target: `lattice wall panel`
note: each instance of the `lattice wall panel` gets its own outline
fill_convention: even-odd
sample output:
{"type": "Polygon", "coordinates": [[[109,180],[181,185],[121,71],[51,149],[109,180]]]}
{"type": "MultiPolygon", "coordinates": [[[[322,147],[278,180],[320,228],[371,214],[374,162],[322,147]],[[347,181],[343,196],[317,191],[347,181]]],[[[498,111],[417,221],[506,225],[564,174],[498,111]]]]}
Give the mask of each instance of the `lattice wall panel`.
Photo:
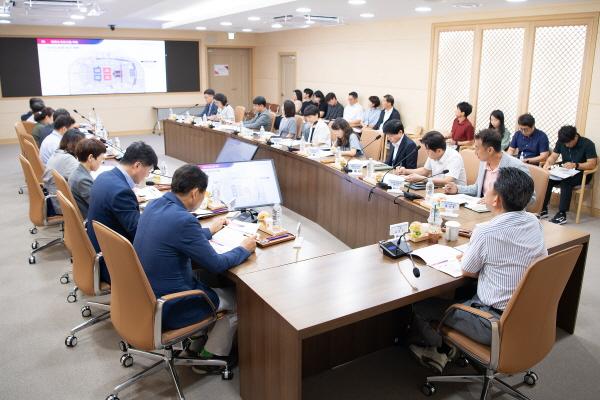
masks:
{"type": "Polygon", "coordinates": [[[505,118],[505,126],[514,133],[519,106],[519,93],[521,78],[525,32],[525,28],[505,28],[501,29],[488,29],[483,31],[478,96],[476,130],[487,128],[489,124],[489,114],[496,109],[503,111],[505,118]]]}
{"type": "Polygon", "coordinates": [[[529,101],[529,110],[536,119],[536,126],[547,133],[552,147],[556,141],[558,129],[565,124],[576,125],[577,111],[581,82],[587,30],[587,26],[572,25],[567,26],[537,27],[535,34],[535,44],[529,101]]]}
{"type": "Polygon", "coordinates": [[[440,32],[438,43],[438,53],[434,116],[434,128],[443,131],[449,131],[452,125],[456,104],[462,101],[468,101],[470,92],[474,39],[474,30],[460,31],[440,32]]]}

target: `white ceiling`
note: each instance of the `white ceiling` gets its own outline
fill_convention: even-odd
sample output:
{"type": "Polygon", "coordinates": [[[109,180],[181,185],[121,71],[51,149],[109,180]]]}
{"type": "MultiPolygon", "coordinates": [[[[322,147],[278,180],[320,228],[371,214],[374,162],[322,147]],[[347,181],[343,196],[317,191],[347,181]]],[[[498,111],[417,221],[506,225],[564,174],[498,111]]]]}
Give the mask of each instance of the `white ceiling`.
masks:
{"type": "MultiPolygon", "coordinates": [[[[274,17],[289,15],[295,16],[294,21],[285,23],[282,29],[296,29],[305,24],[302,12],[296,12],[297,8],[306,7],[311,9],[310,15],[339,17],[344,24],[368,21],[360,16],[361,13],[373,13],[371,21],[394,18],[429,15],[436,16],[520,8],[536,5],[565,3],[569,0],[530,0],[516,3],[503,0],[367,0],[365,5],[350,5],[347,0],[100,0],[96,1],[105,12],[99,16],[88,16],[82,20],[70,20],[71,14],[82,14],[73,7],[49,6],[36,6],[29,8],[26,0],[17,0],[10,18],[0,18],[10,20],[12,24],[29,25],[61,25],[65,21],[73,21],[75,26],[92,27],[106,27],[112,23],[118,28],[164,29],[167,22],[168,29],[195,29],[199,26],[205,27],[210,31],[240,32],[244,28],[251,29],[255,32],[267,32],[279,30],[271,27],[274,17]],[[475,4],[479,7],[469,9],[454,7],[459,3],[475,4]],[[420,6],[429,6],[433,11],[425,13],[416,12],[415,8],[420,6]],[[260,21],[248,21],[249,16],[261,17],[260,21]],[[220,26],[223,21],[231,22],[232,26],[220,26]],[[266,4],[272,4],[259,8],[255,7],[266,4]]],[[[81,0],[82,3],[90,3],[90,0],[81,0]]],[[[312,27],[325,24],[317,22],[312,27]]],[[[579,0],[592,2],[598,0],[579,0]]]]}

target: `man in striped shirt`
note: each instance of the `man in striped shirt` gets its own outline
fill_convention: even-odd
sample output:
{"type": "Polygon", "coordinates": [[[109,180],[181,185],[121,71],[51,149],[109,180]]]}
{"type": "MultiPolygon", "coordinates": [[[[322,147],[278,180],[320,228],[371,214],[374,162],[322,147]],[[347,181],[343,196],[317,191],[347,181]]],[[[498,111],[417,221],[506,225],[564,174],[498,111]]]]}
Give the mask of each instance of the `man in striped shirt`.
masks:
{"type": "MultiPolygon", "coordinates": [[[[484,198],[486,205],[496,215],[488,223],[482,224],[474,230],[468,249],[462,259],[463,276],[478,278],[476,295],[462,304],[491,313],[499,319],[527,269],[536,259],[547,255],[541,223],[534,215],[525,211],[534,190],[534,184],[532,178],[522,170],[512,167],[499,168],[498,176],[491,190],[486,191],[484,198]]],[[[441,320],[448,306],[457,301],[433,298],[414,305],[414,327],[422,337],[418,343],[425,346],[410,345],[410,351],[425,365],[431,367],[441,373],[453,351],[442,343],[442,338],[430,323],[441,320]]],[[[491,345],[491,326],[487,320],[461,310],[457,310],[445,320],[445,324],[461,332],[476,341],[485,345],[491,345]]]]}

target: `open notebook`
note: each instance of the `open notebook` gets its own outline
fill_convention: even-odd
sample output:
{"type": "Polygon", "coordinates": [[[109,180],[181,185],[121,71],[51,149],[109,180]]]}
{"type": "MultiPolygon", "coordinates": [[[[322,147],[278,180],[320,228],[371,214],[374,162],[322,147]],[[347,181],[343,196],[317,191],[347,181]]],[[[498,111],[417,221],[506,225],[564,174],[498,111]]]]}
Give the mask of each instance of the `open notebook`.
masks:
{"type": "Polygon", "coordinates": [[[462,254],[462,251],[451,247],[437,244],[435,244],[430,246],[418,249],[413,251],[412,254],[420,258],[429,266],[456,278],[462,276],[461,262],[456,257],[462,254]]]}

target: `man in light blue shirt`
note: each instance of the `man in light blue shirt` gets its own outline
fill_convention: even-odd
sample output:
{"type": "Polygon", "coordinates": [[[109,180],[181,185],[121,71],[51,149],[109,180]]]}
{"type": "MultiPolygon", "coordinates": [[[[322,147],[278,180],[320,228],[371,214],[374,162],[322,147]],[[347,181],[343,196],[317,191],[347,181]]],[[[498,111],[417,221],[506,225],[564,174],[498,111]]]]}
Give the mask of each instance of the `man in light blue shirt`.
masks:
{"type": "Polygon", "coordinates": [[[42,161],[45,165],[59,147],[60,142],[63,136],[67,131],[75,122],[73,118],[69,116],[59,116],[54,122],[54,129],[50,135],[46,136],[42,142],[40,148],[40,157],[42,161]]]}
{"type": "Polygon", "coordinates": [[[254,118],[243,123],[244,127],[259,130],[262,126],[265,131],[270,131],[272,122],[271,114],[267,108],[267,104],[266,99],[262,96],[256,96],[253,101],[253,109],[255,114],[254,118]]]}

